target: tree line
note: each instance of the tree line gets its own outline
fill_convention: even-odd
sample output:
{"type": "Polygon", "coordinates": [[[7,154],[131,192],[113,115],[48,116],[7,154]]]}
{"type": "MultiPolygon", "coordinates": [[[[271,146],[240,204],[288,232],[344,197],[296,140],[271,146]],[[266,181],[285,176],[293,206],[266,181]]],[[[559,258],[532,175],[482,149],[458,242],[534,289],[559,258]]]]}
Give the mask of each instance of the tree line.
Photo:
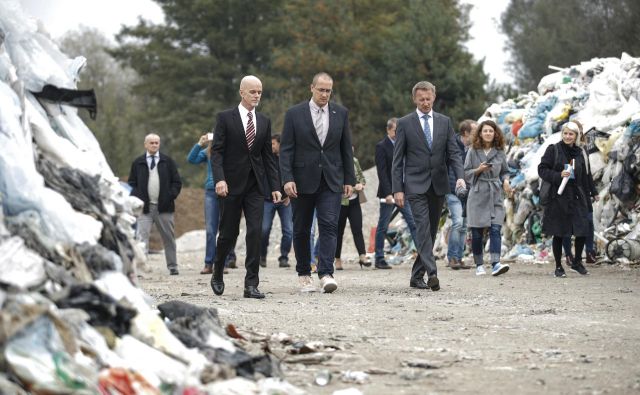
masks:
{"type": "MultiPolygon", "coordinates": [[[[237,105],[239,80],[245,75],[254,74],[263,80],[264,93],[259,110],[271,117],[274,134],[281,130],[284,114],[289,106],[310,98],[309,87],[313,74],[326,70],[334,79],[333,100],[350,109],[350,124],[357,156],[365,168],[373,166],[375,144],[385,135],[386,119],[404,115],[414,108],[410,92],[414,82],[427,79],[437,86],[436,110],[451,116],[455,124],[466,118],[478,118],[496,96],[534,88],[541,76],[548,74],[547,64],[574,64],[614,49],[605,45],[598,51],[583,45],[571,45],[571,56],[561,56],[548,48],[557,46],[566,54],[568,43],[583,42],[586,27],[567,29],[567,16],[542,10],[565,7],[549,0],[513,0],[501,19],[518,87],[504,87],[491,82],[483,71],[483,60],[476,60],[464,45],[469,38],[470,6],[454,0],[328,0],[313,2],[301,0],[156,0],[166,14],[164,24],[153,24],[141,19],[136,26],[123,27],[112,45],[96,31],[88,29],[68,34],[62,41],[63,50],[72,56],[80,54],[90,59],[79,87],[96,89],[99,101],[98,120],[86,122],[95,133],[115,173],[125,177],[134,157],[142,153],[142,137],[152,129],[162,136],[163,150],[176,159],[187,184],[199,186],[204,178],[204,167],[186,165],[186,154],[200,134],[212,130],[216,112],[237,105]],[[532,27],[547,32],[546,40],[521,41],[530,36],[532,27]],[[562,31],[562,40],[551,43],[555,32],[562,31]]],[[[590,15],[637,8],[632,0],[567,0],[578,10],[589,8],[590,15]],[[599,4],[598,10],[591,9],[594,2],[599,4]]],[[[634,51],[640,41],[632,35],[615,46],[634,51]]],[[[613,18],[600,32],[621,29],[613,18]]]]}

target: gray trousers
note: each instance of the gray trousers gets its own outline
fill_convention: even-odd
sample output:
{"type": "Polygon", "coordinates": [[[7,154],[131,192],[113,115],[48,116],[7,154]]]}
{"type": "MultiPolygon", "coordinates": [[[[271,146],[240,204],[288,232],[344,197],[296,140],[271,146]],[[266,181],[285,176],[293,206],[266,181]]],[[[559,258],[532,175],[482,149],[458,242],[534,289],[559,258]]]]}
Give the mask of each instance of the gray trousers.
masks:
{"type": "Polygon", "coordinates": [[[155,224],[162,238],[165,254],[166,263],[168,270],[177,269],[177,260],[173,213],[159,213],[156,204],[149,204],[149,213],[141,215],[137,221],[137,230],[136,238],[145,243],[145,253],[148,253],[149,238],[152,224],[155,224]]]}
{"type": "Polygon", "coordinates": [[[424,278],[425,272],[428,276],[437,275],[437,268],[433,252],[433,247],[437,232],[442,209],[444,202],[444,196],[437,196],[431,186],[425,194],[407,195],[406,197],[410,204],[416,227],[416,236],[415,241],[418,255],[412,268],[412,279],[416,280],[424,278]]]}

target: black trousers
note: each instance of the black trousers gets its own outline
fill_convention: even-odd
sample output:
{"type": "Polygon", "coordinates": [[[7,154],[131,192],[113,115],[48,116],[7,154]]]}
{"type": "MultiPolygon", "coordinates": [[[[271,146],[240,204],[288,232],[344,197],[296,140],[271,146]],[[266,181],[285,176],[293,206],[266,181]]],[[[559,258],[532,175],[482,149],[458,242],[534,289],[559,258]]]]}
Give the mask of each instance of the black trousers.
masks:
{"type": "Polygon", "coordinates": [[[259,266],[264,195],[260,193],[254,173],[250,172],[244,192],[238,195],[229,195],[219,199],[221,214],[216,254],[214,262],[214,278],[222,280],[223,276],[225,258],[234,247],[239,233],[239,227],[242,213],[244,213],[247,231],[245,240],[246,244],[246,255],[245,264],[246,272],[244,286],[259,286],[259,266]]]}
{"type": "Polygon", "coordinates": [[[361,206],[360,205],[359,198],[349,200],[349,205],[347,206],[342,205],[341,208],[338,224],[338,231],[335,257],[340,259],[344,232],[345,231],[347,219],[349,220],[351,230],[354,240],[355,245],[359,255],[364,255],[366,252],[364,239],[362,229],[362,223],[363,223],[361,206]]]}

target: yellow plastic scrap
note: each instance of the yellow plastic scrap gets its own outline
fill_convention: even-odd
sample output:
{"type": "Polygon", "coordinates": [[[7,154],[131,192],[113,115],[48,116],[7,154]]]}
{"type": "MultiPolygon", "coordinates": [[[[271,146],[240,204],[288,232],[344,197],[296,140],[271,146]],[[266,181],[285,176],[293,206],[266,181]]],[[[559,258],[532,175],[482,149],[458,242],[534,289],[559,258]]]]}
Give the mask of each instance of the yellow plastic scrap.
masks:
{"type": "Polygon", "coordinates": [[[568,119],[570,111],[572,107],[570,103],[566,103],[563,107],[562,112],[558,115],[554,117],[555,122],[556,121],[560,121],[563,120],[568,119]]]}
{"type": "Polygon", "coordinates": [[[604,158],[608,158],[608,155],[618,138],[622,135],[623,131],[622,129],[618,128],[610,134],[608,138],[604,138],[596,137],[595,144],[599,150],[602,154],[604,158]]]}

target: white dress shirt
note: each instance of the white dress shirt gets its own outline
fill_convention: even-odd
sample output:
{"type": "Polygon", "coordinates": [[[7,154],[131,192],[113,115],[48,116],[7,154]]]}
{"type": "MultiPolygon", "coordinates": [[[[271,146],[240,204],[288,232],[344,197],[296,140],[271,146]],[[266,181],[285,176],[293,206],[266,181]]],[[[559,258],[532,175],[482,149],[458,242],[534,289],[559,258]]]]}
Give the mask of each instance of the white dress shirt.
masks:
{"type": "Polygon", "coordinates": [[[433,125],[433,110],[426,114],[422,112],[418,109],[415,110],[418,115],[423,132],[424,130],[424,125],[425,119],[422,117],[425,115],[429,115],[428,121],[429,123],[429,128],[431,135],[431,140],[433,143],[433,130],[434,132],[433,125]]]}
{"type": "Polygon", "coordinates": [[[246,134],[247,129],[248,117],[248,113],[251,112],[255,131],[257,135],[257,124],[255,108],[250,111],[249,111],[241,104],[240,103],[238,107],[242,122],[245,133],[246,134]]]}

